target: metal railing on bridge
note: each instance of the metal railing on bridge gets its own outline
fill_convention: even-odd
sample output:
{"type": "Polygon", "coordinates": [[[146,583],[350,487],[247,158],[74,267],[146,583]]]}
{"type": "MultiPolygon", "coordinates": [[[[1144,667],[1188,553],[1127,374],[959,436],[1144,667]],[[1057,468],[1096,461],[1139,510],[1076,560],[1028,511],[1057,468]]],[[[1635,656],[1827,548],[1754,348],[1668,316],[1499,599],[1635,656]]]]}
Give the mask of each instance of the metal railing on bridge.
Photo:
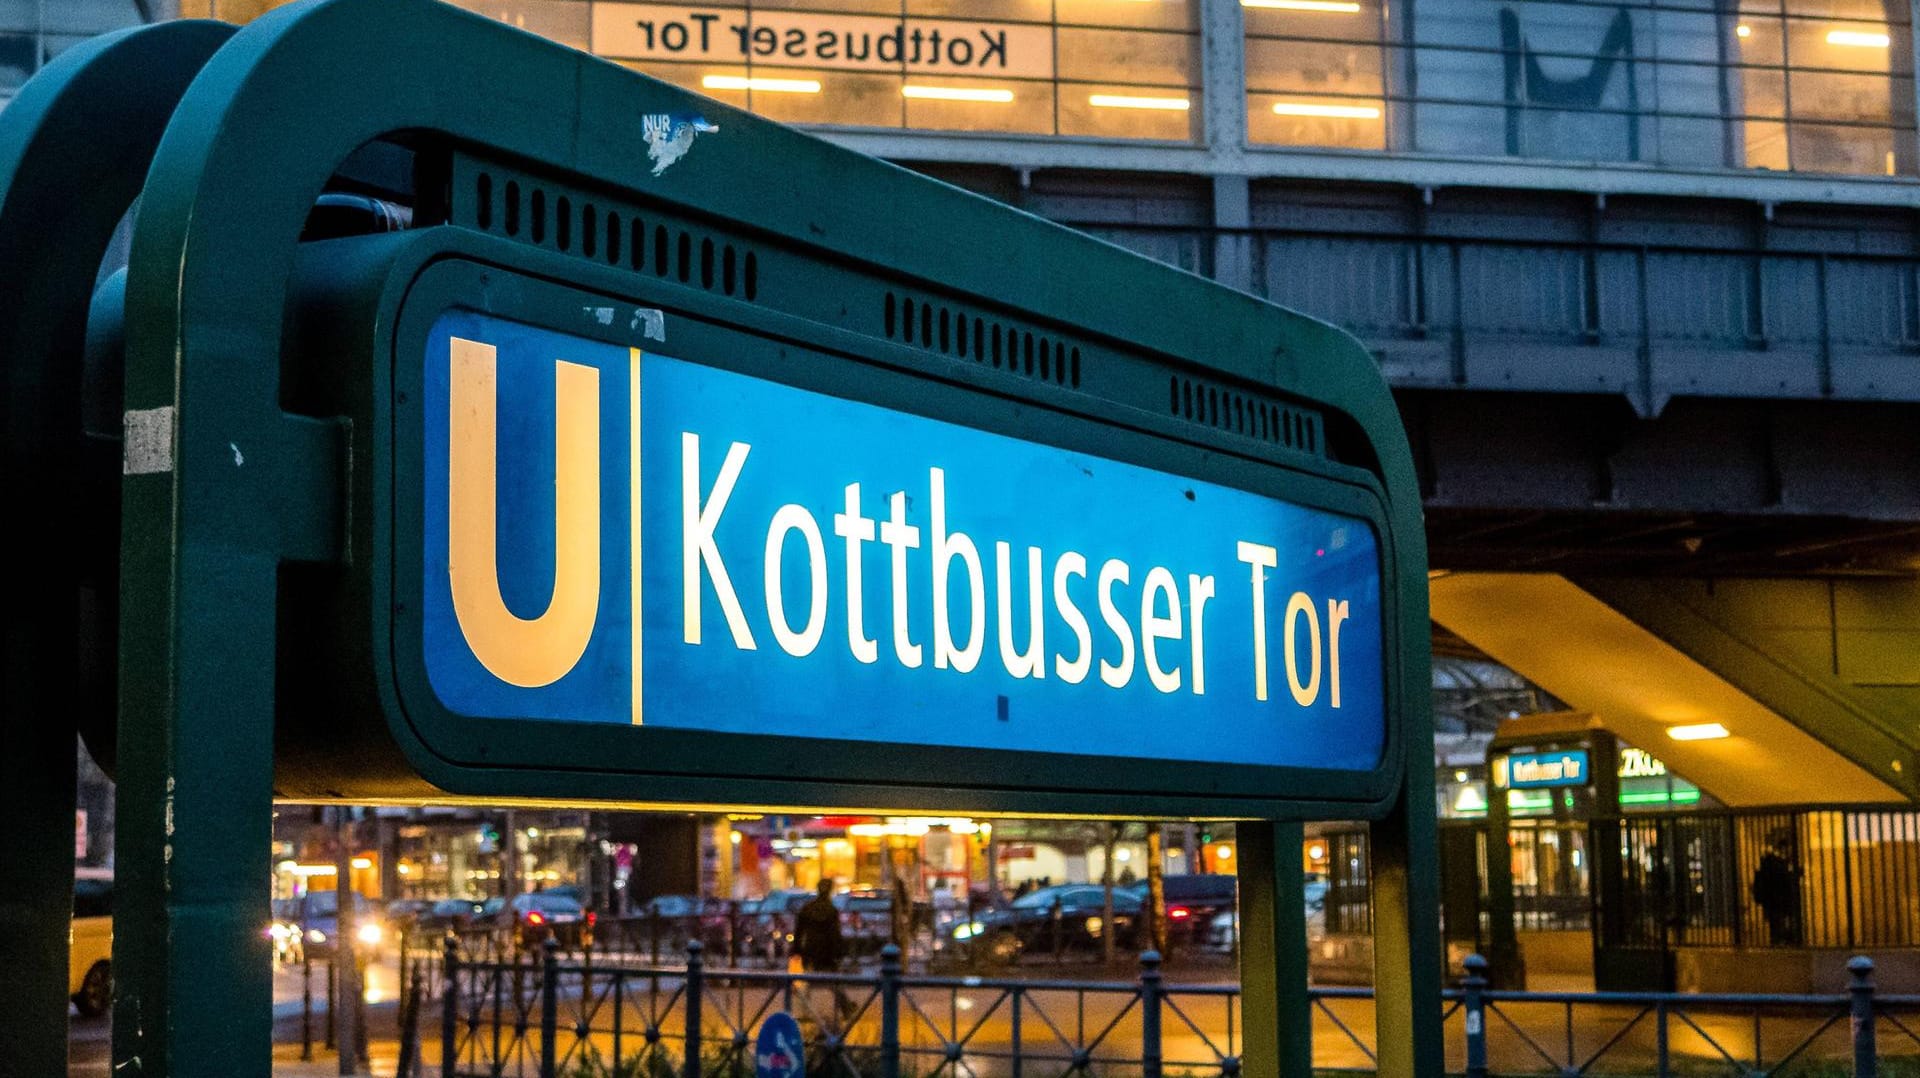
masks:
{"type": "Polygon", "coordinates": [[[1527,386],[1588,392],[1629,388],[1640,380],[1709,395],[1873,396],[1876,371],[1904,367],[1920,348],[1920,260],[1899,254],[1511,237],[1273,228],[1214,230],[1107,221],[1068,221],[1086,231],[1174,265],[1211,276],[1220,235],[1239,243],[1252,270],[1251,290],[1275,302],[1314,313],[1354,333],[1379,353],[1391,382],[1407,385],[1474,385],[1476,349],[1507,352],[1520,342],[1546,346],[1539,369],[1524,373],[1527,386]]]}

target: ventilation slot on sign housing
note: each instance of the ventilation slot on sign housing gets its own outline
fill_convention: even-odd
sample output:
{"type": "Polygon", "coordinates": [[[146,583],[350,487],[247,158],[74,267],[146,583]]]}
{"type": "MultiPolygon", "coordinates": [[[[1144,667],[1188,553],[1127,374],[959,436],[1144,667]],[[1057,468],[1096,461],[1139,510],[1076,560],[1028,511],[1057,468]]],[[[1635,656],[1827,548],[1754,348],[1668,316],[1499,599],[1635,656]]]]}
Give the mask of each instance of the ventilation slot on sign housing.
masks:
{"type": "Polygon", "coordinates": [[[1319,416],[1287,404],[1248,393],[1177,375],[1169,378],[1169,413],[1173,416],[1303,452],[1324,456],[1319,416]]]}
{"type": "Polygon", "coordinates": [[[452,220],[467,227],[609,266],[619,267],[753,302],[760,298],[759,259],[754,249],[644,213],[632,206],[596,199],[587,192],[530,177],[480,167],[455,181],[452,220]]]}
{"type": "Polygon", "coordinates": [[[885,338],[1056,386],[1079,389],[1082,381],[1082,350],[1079,345],[966,310],[890,292],[883,297],[882,326],[885,338]]]}

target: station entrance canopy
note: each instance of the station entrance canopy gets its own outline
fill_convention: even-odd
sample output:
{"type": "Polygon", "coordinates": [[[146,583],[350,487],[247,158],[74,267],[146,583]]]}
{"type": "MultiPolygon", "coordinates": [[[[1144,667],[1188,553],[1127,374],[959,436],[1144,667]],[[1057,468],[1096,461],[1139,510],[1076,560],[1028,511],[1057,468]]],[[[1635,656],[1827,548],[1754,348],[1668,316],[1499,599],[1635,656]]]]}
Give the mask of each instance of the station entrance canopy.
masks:
{"type": "Polygon", "coordinates": [[[1383,1070],[1439,1073],[1425,555],[1412,465],[1395,407],[1368,353],[1338,330],[488,20],[425,0],[334,0],[290,5],[248,26],[205,61],[160,139],[140,199],[126,281],[115,1060],[154,1074],[265,1069],[270,982],[258,925],[271,800],[575,802],[1241,819],[1249,1066],[1302,1066],[1307,1014],[1296,864],[1274,834],[1314,817],[1374,820],[1383,1070]],[[368,159],[405,178],[399,230],[314,239],[314,201],[368,159]]]}

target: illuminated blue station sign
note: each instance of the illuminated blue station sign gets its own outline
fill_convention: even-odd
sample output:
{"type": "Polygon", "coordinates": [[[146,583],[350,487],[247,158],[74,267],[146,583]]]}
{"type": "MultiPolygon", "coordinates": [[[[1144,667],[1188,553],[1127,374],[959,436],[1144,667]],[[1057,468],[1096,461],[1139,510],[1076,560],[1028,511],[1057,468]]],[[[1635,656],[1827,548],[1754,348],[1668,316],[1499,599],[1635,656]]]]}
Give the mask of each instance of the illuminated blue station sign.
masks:
{"type": "Polygon", "coordinates": [[[1367,521],[1274,498],[800,389],[640,350],[456,309],[440,316],[428,338],[425,381],[424,656],[431,689],[453,714],[479,719],[544,719],[860,741],[1368,771],[1379,765],[1386,739],[1380,549],[1367,521]]]}
{"type": "Polygon", "coordinates": [[[1588,753],[1583,749],[1538,753],[1514,754],[1496,759],[1495,785],[1520,789],[1587,785],[1590,781],[1588,753]],[[1500,772],[1503,765],[1506,781],[1502,782],[1500,772]]]}

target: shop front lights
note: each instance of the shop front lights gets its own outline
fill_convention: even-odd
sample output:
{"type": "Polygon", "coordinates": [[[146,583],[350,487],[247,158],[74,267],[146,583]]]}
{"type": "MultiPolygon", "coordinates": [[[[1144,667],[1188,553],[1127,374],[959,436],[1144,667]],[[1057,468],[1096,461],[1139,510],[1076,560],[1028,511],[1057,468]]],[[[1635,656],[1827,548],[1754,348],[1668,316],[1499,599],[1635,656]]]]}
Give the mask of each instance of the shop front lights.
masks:
{"type": "Polygon", "coordinates": [[[1825,35],[1828,44],[1843,46],[1878,48],[1888,48],[1890,44],[1890,37],[1887,33],[1877,32],[1842,30],[1834,30],[1825,35]]]}

